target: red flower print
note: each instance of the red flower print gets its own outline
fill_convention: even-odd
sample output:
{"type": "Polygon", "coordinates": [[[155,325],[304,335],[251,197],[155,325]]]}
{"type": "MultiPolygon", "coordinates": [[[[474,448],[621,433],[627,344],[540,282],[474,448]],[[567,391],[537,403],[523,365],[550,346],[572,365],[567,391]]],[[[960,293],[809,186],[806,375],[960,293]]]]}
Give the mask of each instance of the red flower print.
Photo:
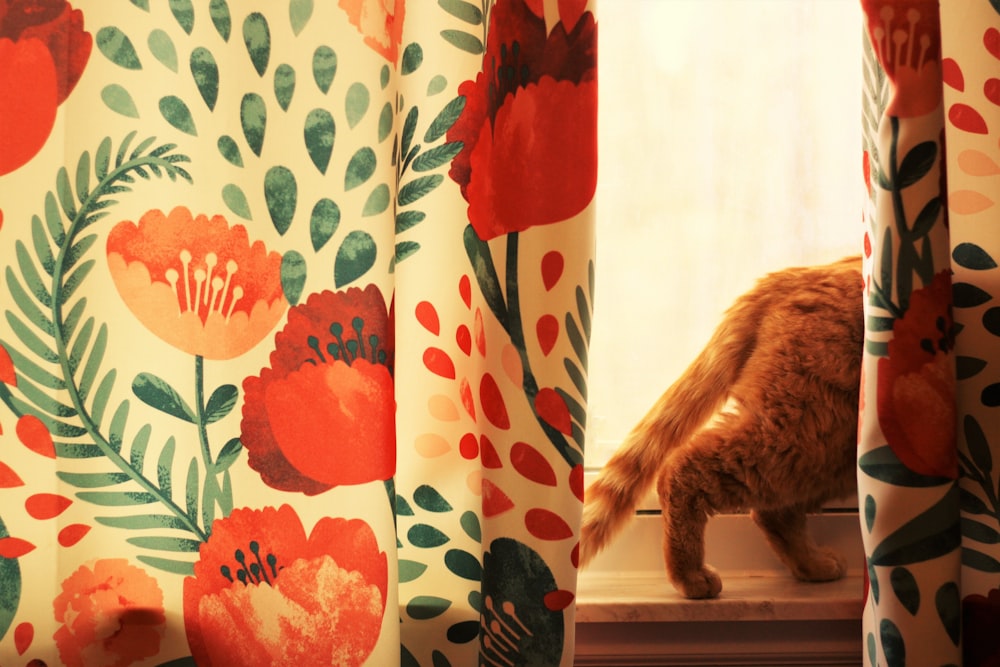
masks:
{"type": "Polygon", "coordinates": [[[499,0],[492,11],[482,73],[459,86],[459,93],[466,98],[466,106],[446,138],[465,144],[453,161],[450,173],[469,204],[468,213],[472,226],[483,240],[570,218],[584,209],[591,201],[596,187],[596,27],[592,13],[584,12],[570,29],[561,21],[547,34],[539,3],[522,0],[499,0]]]}
{"type": "Polygon", "coordinates": [[[1000,589],[991,589],[986,595],[972,594],[965,597],[962,603],[963,664],[972,667],[1000,667],[1000,636],[996,631],[1000,624],[1000,589]]]}
{"type": "Polygon", "coordinates": [[[402,33],[405,11],[405,0],[339,0],[338,5],[346,13],[351,24],[355,26],[364,37],[364,43],[394,64],[397,62],[398,49],[402,39],[402,33]]]}
{"type": "Polygon", "coordinates": [[[108,263],[113,280],[123,300],[142,323],[161,339],[185,352],[211,359],[230,359],[243,354],[255,346],[274,328],[287,308],[280,281],[281,256],[275,252],[268,252],[261,241],[250,243],[243,225],[230,226],[223,216],[192,216],[188,208],[176,207],[167,215],[152,209],[136,224],[125,220],[112,229],[107,242],[108,263]]]}
{"type": "Polygon", "coordinates": [[[194,567],[194,575],[185,579],[183,589],[185,626],[192,657],[199,666],[226,665],[295,665],[300,666],[361,665],[377,644],[386,603],[388,572],[386,552],[380,552],[373,532],[365,521],[325,517],[318,521],[307,539],[301,519],[288,504],[277,509],[269,507],[262,510],[236,509],[229,517],[215,521],[209,540],[201,546],[199,560],[194,567]]]}
{"type": "Polygon", "coordinates": [[[55,619],[63,625],[53,634],[61,658],[67,667],[124,667],[158,654],[166,623],[162,591],[154,578],[124,559],[102,559],[79,568],[62,583],[62,591],[54,601],[55,619]]]}
{"type": "Polygon", "coordinates": [[[275,489],[316,494],[338,485],[350,485],[389,479],[395,473],[395,412],[393,372],[394,341],[392,328],[393,312],[387,312],[384,298],[376,286],[370,284],[366,289],[352,288],[336,293],[328,291],[310,296],[305,302],[289,310],[286,326],[275,337],[275,349],[270,356],[270,367],[244,380],[245,399],[241,429],[249,465],[260,473],[264,482],[275,489]]]}
{"type": "Polygon", "coordinates": [[[64,0],[0,0],[0,129],[0,175],[11,172],[29,161],[43,146],[54,124],[57,107],[66,99],[80,78],[92,50],[92,36],[83,29],[83,14],[64,0]]]}
{"type": "Polygon", "coordinates": [[[938,0],[862,0],[869,38],[879,61],[894,89],[886,113],[898,117],[913,117],[925,115],[938,107],[942,100],[941,47],[938,0]]]}
{"type": "Polygon", "coordinates": [[[937,274],[929,285],[912,292],[909,307],[903,316],[894,322],[893,338],[888,344],[888,356],[878,360],[877,399],[879,424],[892,450],[904,465],[920,474],[956,479],[958,470],[955,440],[956,420],[954,396],[954,371],[948,354],[952,346],[951,287],[950,273],[944,271],[937,274]]]}

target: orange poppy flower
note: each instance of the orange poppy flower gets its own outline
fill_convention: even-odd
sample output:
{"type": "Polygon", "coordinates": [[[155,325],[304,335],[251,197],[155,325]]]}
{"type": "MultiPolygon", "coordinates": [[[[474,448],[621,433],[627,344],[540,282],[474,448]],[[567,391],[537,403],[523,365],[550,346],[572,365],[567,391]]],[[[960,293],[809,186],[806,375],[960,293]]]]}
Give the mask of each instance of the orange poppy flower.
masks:
{"type": "Polygon", "coordinates": [[[166,622],[162,592],[157,582],[142,569],[130,564],[124,559],[102,559],[79,568],[62,583],[62,592],[53,602],[56,621],[63,623],[54,636],[62,661],[69,667],[97,666],[106,667],[126,667],[158,653],[166,622]]]}
{"type": "Polygon", "coordinates": [[[240,437],[248,453],[248,465],[260,473],[264,482],[275,489],[316,494],[338,485],[353,485],[388,479],[395,473],[395,409],[393,373],[394,355],[393,315],[377,286],[370,285],[363,290],[358,288],[313,294],[289,311],[286,325],[275,337],[275,348],[270,357],[270,366],[243,381],[245,396],[240,437]]]}
{"type": "Polygon", "coordinates": [[[365,521],[325,517],[319,520],[308,537],[295,510],[286,504],[279,508],[235,509],[229,517],[215,521],[210,539],[200,547],[200,560],[194,565],[194,576],[185,578],[183,595],[186,631],[192,655],[198,666],[225,665],[362,665],[377,644],[386,604],[388,569],[386,552],[380,552],[373,531],[365,521]]]}
{"type": "Polygon", "coordinates": [[[24,2],[0,0],[0,129],[0,175],[11,172],[29,161],[44,145],[55,122],[57,107],[65,100],[80,78],[91,53],[93,42],[92,36],[83,29],[83,13],[63,0],[24,2]]]}
{"type": "Polygon", "coordinates": [[[405,11],[405,0],[339,0],[338,6],[347,14],[350,21],[364,37],[365,44],[393,63],[397,62],[399,46],[402,40],[402,33],[405,11]]]}
{"type": "Polygon", "coordinates": [[[955,378],[949,353],[952,348],[951,281],[949,271],[937,273],[930,284],[912,292],[908,309],[893,325],[893,338],[888,345],[888,356],[878,360],[877,399],[879,424],[892,450],[908,469],[921,474],[956,479],[958,472],[956,437],[955,378]]]}
{"type": "Polygon", "coordinates": [[[164,341],[185,352],[211,359],[230,359],[245,353],[259,343],[280,320],[287,307],[280,281],[281,255],[268,251],[260,241],[250,243],[246,229],[241,225],[230,226],[223,216],[192,216],[188,208],[176,207],[167,216],[158,210],[148,211],[137,224],[125,220],[113,228],[107,242],[108,263],[113,280],[124,302],[142,323],[164,341]]]}

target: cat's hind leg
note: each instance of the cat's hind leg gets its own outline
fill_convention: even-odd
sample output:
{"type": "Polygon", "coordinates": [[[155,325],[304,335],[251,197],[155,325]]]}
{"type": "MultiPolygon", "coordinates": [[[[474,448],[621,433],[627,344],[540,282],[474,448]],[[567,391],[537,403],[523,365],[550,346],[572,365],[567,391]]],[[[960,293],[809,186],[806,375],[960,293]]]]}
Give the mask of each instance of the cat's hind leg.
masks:
{"type": "Polygon", "coordinates": [[[752,510],[753,521],[760,527],[773,550],[796,578],[805,581],[820,582],[837,580],[845,574],[847,567],[845,558],[833,549],[816,545],[808,533],[806,523],[806,512],[800,508],[787,507],[778,509],[752,510]]]}

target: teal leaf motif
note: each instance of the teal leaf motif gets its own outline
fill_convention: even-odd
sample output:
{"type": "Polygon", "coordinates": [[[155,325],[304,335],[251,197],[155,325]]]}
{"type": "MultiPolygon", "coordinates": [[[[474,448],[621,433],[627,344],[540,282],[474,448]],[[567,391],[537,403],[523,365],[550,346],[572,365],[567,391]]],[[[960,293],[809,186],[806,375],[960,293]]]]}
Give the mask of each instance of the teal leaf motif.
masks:
{"type": "Polygon", "coordinates": [[[903,606],[910,614],[915,616],[918,613],[920,605],[920,592],[918,583],[916,579],[910,571],[903,567],[895,567],[890,574],[890,583],[895,594],[903,606]]]}
{"type": "Polygon", "coordinates": [[[364,275],[374,264],[377,253],[377,249],[374,239],[367,232],[356,230],[348,234],[337,251],[334,267],[334,273],[335,287],[340,288],[345,286],[364,275]]]}
{"type": "Polygon", "coordinates": [[[450,601],[443,598],[432,596],[416,596],[407,603],[406,608],[407,614],[412,618],[416,620],[425,620],[437,617],[446,612],[451,605],[450,601]]]}
{"type": "Polygon", "coordinates": [[[376,186],[367,199],[362,211],[362,217],[369,217],[380,214],[386,211],[390,204],[391,197],[388,185],[383,183],[376,186]]]}
{"type": "Polygon", "coordinates": [[[443,176],[439,174],[419,177],[403,185],[400,189],[397,199],[400,207],[404,207],[409,205],[421,198],[427,195],[439,186],[443,181],[443,176]]]}
{"type": "Polygon", "coordinates": [[[153,408],[187,422],[196,423],[195,414],[176,390],[166,381],[150,373],[139,373],[132,383],[132,390],[136,397],[153,408]]]}
{"type": "Polygon", "coordinates": [[[982,473],[988,475],[993,471],[991,448],[982,427],[973,415],[965,415],[963,422],[963,430],[967,447],[972,460],[982,473]]]}
{"type": "Polygon", "coordinates": [[[425,524],[416,524],[407,531],[407,538],[410,543],[419,548],[432,548],[440,546],[450,541],[448,537],[435,527],[425,524]]]}
{"type": "Polygon", "coordinates": [[[481,55],[484,51],[484,47],[482,41],[477,37],[465,31],[450,29],[442,30],[440,34],[447,42],[461,50],[469,53],[473,55],[481,55]]]}
{"type": "Polygon", "coordinates": [[[194,26],[194,8],[191,0],[169,0],[169,7],[175,19],[182,29],[189,35],[191,34],[194,26]]]}
{"type": "Polygon", "coordinates": [[[861,471],[873,478],[894,485],[915,488],[922,488],[939,486],[948,482],[948,478],[920,474],[911,470],[903,464],[887,444],[869,451],[859,457],[859,467],[861,471]]]}
{"type": "Polygon", "coordinates": [[[466,105],[467,99],[463,96],[458,96],[449,101],[434,119],[426,131],[424,137],[424,142],[428,144],[433,143],[443,136],[454,124],[460,116],[466,105]]]}
{"type": "Polygon", "coordinates": [[[380,72],[380,86],[382,90],[385,90],[388,85],[390,78],[390,70],[387,64],[383,66],[380,72]]]}
{"type": "Polygon", "coordinates": [[[284,235],[288,230],[293,219],[297,204],[297,182],[291,170],[283,166],[276,166],[269,169],[265,176],[264,183],[264,192],[266,204],[273,224],[279,234],[284,235]]]}
{"type": "Polygon", "coordinates": [[[223,135],[218,138],[217,146],[220,153],[229,163],[240,168],[244,166],[240,150],[235,140],[230,135],[223,135]]]}
{"type": "Polygon", "coordinates": [[[472,226],[468,224],[464,231],[463,239],[466,251],[477,282],[484,297],[491,310],[496,316],[504,328],[508,328],[508,316],[504,296],[500,287],[500,282],[488,244],[481,240],[472,226]]]}
{"type": "Polygon", "coordinates": [[[242,98],[240,112],[241,124],[245,138],[252,151],[259,157],[262,151],[267,121],[267,114],[266,105],[262,97],[255,93],[248,93],[242,98]]]}
{"type": "Polygon", "coordinates": [[[211,20],[218,34],[222,37],[223,41],[228,42],[231,34],[232,23],[232,19],[229,7],[226,0],[211,0],[209,4],[209,12],[211,20]]]}
{"type": "Polygon", "coordinates": [[[318,252],[332,237],[340,224],[341,214],[339,206],[331,199],[325,198],[317,201],[312,210],[310,221],[310,235],[313,249],[318,252]]]}
{"type": "Polygon", "coordinates": [[[235,406],[239,395],[238,389],[235,385],[227,384],[219,387],[212,393],[207,402],[205,408],[205,423],[209,424],[214,423],[228,416],[235,406]]]}
{"type": "Polygon", "coordinates": [[[310,111],[306,118],[304,129],[304,141],[311,160],[321,174],[325,174],[330,161],[335,141],[336,133],[335,121],[331,113],[324,109],[318,108],[310,111]]]}
{"type": "Polygon", "coordinates": [[[415,516],[413,509],[403,496],[397,494],[395,497],[395,512],[397,516],[415,516]]]}
{"type": "Polygon", "coordinates": [[[952,257],[957,264],[962,267],[967,269],[980,271],[983,270],[988,270],[998,267],[997,263],[989,253],[980,246],[970,242],[964,242],[956,245],[952,253],[952,257]]]}
{"type": "Polygon", "coordinates": [[[906,661],[905,641],[898,627],[890,619],[883,619],[880,624],[880,639],[883,653],[885,656],[887,667],[905,667],[906,661]]]}
{"type": "Polygon", "coordinates": [[[223,187],[222,194],[223,201],[232,212],[242,218],[248,220],[252,219],[251,213],[248,202],[244,193],[238,185],[234,184],[228,184],[223,187]]]}
{"type": "Polygon", "coordinates": [[[362,120],[369,107],[370,99],[370,95],[366,86],[360,82],[356,82],[348,88],[345,100],[345,111],[349,126],[353,129],[362,120]]]}
{"type": "Polygon", "coordinates": [[[259,12],[252,12],[243,22],[243,33],[244,43],[251,61],[259,76],[263,76],[267,68],[270,56],[271,42],[270,28],[264,15],[259,12]]]}
{"type": "Polygon", "coordinates": [[[441,75],[436,75],[429,81],[427,89],[427,95],[432,96],[436,95],[444,91],[448,87],[447,79],[441,75]]]}
{"type": "Polygon", "coordinates": [[[953,305],[957,308],[971,308],[979,306],[992,300],[992,295],[977,286],[970,283],[962,282],[957,282],[952,285],[953,305]]]}
{"type": "Polygon", "coordinates": [[[216,470],[220,471],[228,469],[238,458],[243,449],[241,439],[237,437],[229,440],[224,446],[217,457],[216,464],[216,470]]]}
{"type": "Polygon", "coordinates": [[[415,172],[424,172],[432,170],[442,166],[448,163],[456,156],[460,153],[464,146],[463,142],[450,142],[430,149],[418,155],[413,161],[412,166],[415,172]]]}
{"type": "Polygon", "coordinates": [[[415,489],[413,498],[416,505],[426,511],[438,513],[451,511],[453,508],[441,495],[436,489],[428,485],[421,485],[415,489]]]}
{"type": "Polygon", "coordinates": [[[307,275],[307,267],[305,259],[300,253],[294,250],[289,250],[282,257],[280,272],[283,292],[290,305],[296,305],[300,298],[304,287],[307,275]]]}
{"type": "Polygon", "coordinates": [[[378,140],[380,144],[382,142],[388,137],[392,130],[394,122],[394,115],[392,105],[387,101],[382,108],[379,118],[378,131],[378,140]]]}
{"type": "Polygon", "coordinates": [[[444,560],[446,567],[455,575],[468,580],[478,582],[482,580],[482,567],[477,558],[469,552],[457,549],[452,549],[446,552],[444,560]]]}
{"type": "Polygon", "coordinates": [[[159,103],[159,109],[162,116],[170,125],[183,132],[192,136],[198,136],[193,117],[185,102],[175,95],[170,95],[162,98],[159,103]]]}
{"type": "Polygon", "coordinates": [[[100,28],[96,36],[95,42],[101,52],[108,60],[125,69],[136,70],[142,69],[141,63],[134,46],[128,36],[118,28],[113,26],[100,28]]]}
{"type": "MultiPolygon", "coordinates": [[[[5,637],[12,624],[20,603],[22,588],[22,578],[18,559],[0,557],[0,637],[5,637]]],[[[0,539],[11,536],[4,523],[0,519],[0,539]]]]}
{"type": "Polygon", "coordinates": [[[1000,562],[989,555],[969,547],[962,547],[962,562],[963,566],[987,573],[1000,573],[1000,562]]]}
{"type": "Polygon", "coordinates": [[[344,185],[345,190],[351,190],[365,183],[374,173],[377,163],[375,152],[370,147],[363,147],[354,154],[349,161],[346,169],[344,185]]]}
{"type": "Polygon", "coordinates": [[[886,537],[872,552],[869,561],[874,566],[885,566],[906,565],[928,561],[952,552],[960,546],[961,536],[958,518],[959,499],[957,485],[953,484],[945,494],[933,505],[886,537]]]}
{"type": "Polygon", "coordinates": [[[985,544],[996,544],[1000,543],[1000,532],[994,527],[968,517],[961,517],[961,530],[962,536],[971,540],[985,544]]]}
{"type": "Polygon", "coordinates": [[[399,566],[399,583],[407,583],[420,577],[427,569],[427,565],[419,562],[405,559],[400,559],[398,564],[399,566]]]}
{"type": "MultiPolygon", "coordinates": [[[[132,4],[141,9],[148,12],[149,10],[149,0],[129,0],[132,4]]],[[[1,637],[3,633],[0,633],[1,637]]]]}
{"type": "Polygon", "coordinates": [[[897,188],[903,189],[914,184],[923,178],[933,166],[937,158],[937,146],[935,141],[927,141],[914,146],[904,157],[899,167],[897,175],[897,188]]]}
{"type": "Polygon", "coordinates": [[[296,82],[296,75],[294,70],[290,65],[283,63],[276,68],[274,75],[274,93],[280,107],[283,111],[287,111],[290,105],[294,93],[296,82]]]}
{"type": "Polygon", "coordinates": [[[325,94],[329,91],[337,70],[337,56],[333,49],[328,46],[322,45],[315,50],[313,55],[312,64],[314,81],[321,92],[325,94]]]}
{"type": "Polygon", "coordinates": [[[977,515],[981,515],[990,514],[991,512],[985,501],[965,488],[960,488],[960,508],[963,513],[977,515]]]}
{"type": "Polygon", "coordinates": [[[460,519],[460,524],[467,535],[476,542],[481,542],[482,536],[480,521],[478,515],[471,510],[464,513],[460,519]]]}
{"type": "Polygon", "coordinates": [[[133,99],[126,89],[118,84],[109,84],[101,90],[101,99],[109,109],[121,115],[131,118],[139,118],[139,114],[133,99]]]}
{"type": "Polygon", "coordinates": [[[411,43],[405,47],[401,60],[400,69],[402,75],[407,75],[412,73],[419,68],[423,61],[423,51],[419,44],[415,43],[411,43]]]}
{"type": "Polygon", "coordinates": [[[202,98],[209,109],[214,110],[218,96],[219,88],[219,69],[214,57],[208,49],[201,47],[197,47],[192,52],[190,59],[190,67],[193,78],[202,98]]]}
{"type": "Polygon", "coordinates": [[[438,4],[446,11],[453,16],[471,25],[476,26],[481,25],[483,21],[483,12],[479,7],[463,0],[438,0],[438,4]]]}
{"type": "Polygon", "coordinates": [[[313,0],[291,0],[289,7],[289,14],[290,24],[296,36],[300,34],[307,24],[313,12],[313,0]]]}
{"type": "Polygon", "coordinates": [[[869,494],[864,498],[864,514],[865,526],[870,534],[874,525],[876,515],[877,505],[874,497],[869,494]]]}
{"type": "Polygon", "coordinates": [[[400,234],[404,232],[423,221],[426,217],[425,212],[410,210],[408,211],[403,211],[397,214],[395,222],[395,230],[396,234],[400,234]]]}
{"type": "Polygon", "coordinates": [[[397,264],[416,253],[420,248],[420,244],[412,241],[404,241],[396,244],[395,247],[394,263],[397,264]]]}
{"type": "Polygon", "coordinates": [[[953,582],[947,582],[940,587],[935,595],[935,605],[938,615],[950,638],[955,646],[959,646],[961,631],[961,598],[958,585],[953,582]]]}
{"type": "Polygon", "coordinates": [[[150,51],[159,62],[172,71],[176,73],[178,70],[178,61],[176,49],[174,43],[166,32],[160,29],[153,29],[150,34],[147,41],[150,51]]]}

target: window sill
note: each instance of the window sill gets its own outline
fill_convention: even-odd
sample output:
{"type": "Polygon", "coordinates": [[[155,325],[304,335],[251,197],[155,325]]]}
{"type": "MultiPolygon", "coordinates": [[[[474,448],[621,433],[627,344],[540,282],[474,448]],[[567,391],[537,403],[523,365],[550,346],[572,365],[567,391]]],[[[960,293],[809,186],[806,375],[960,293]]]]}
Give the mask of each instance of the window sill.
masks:
{"type": "MultiPolygon", "coordinates": [[[[719,598],[711,600],[688,600],[679,595],[664,577],[659,549],[659,516],[639,516],[615,544],[578,577],[576,665],[858,665],[862,662],[861,619],[865,586],[861,567],[849,569],[848,576],[838,581],[818,585],[794,581],[771,554],[747,516],[731,515],[711,519],[706,537],[707,560],[720,569],[724,588],[719,598]]],[[[852,563],[863,563],[857,514],[834,514],[810,517],[810,527],[817,540],[842,550],[852,563]]]]}

